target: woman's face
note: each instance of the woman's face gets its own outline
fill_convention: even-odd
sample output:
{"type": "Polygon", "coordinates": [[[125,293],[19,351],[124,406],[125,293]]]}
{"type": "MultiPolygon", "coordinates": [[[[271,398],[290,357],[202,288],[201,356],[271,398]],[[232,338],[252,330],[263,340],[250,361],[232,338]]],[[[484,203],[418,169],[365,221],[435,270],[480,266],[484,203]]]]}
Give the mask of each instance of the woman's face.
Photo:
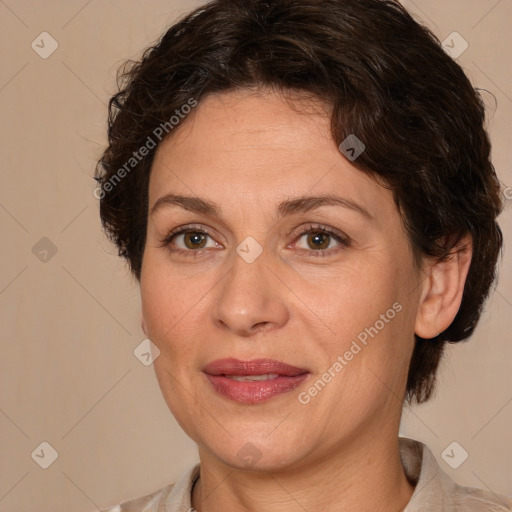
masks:
{"type": "Polygon", "coordinates": [[[141,276],[142,313],[147,335],[161,352],[154,363],[158,381],[168,406],[186,433],[199,444],[201,454],[240,468],[283,469],[313,463],[361,442],[376,445],[397,434],[419,300],[421,276],[413,264],[412,253],[391,193],[354,167],[331,139],[329,113],[310,100],[296,101],[294,109],[276,92],[239,91],[208,96],[157,150],[150,180],[148,229],[141,276]],[[253,360],[271,360],[288,366],[253,360]]]}

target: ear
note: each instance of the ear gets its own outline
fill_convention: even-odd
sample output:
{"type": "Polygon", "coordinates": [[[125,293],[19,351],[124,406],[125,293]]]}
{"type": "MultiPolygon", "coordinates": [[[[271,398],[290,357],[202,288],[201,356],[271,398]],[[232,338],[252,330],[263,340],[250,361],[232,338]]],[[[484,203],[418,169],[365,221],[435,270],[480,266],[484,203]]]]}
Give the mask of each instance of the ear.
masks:
{"type": "Polygon", "coordinates": [[[427,266],[427,274],[422,284],[422,290],[415,325],[415,332],[419,337],[427,339],[435,337],[449,327],[458,312],[462,299],[465,284],[472,257],[472,239],[470,235],[465,235],[444,261],[436,262],[427,266]]]}

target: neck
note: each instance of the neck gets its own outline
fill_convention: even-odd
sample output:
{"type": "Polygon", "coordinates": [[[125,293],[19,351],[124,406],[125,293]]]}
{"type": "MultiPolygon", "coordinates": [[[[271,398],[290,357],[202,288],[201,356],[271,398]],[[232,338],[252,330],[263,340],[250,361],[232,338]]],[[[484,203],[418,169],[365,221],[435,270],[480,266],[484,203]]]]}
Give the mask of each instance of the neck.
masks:
{"type": "Polygon", "coordinates": [[[236,510],[250,512],[259,512],[263,511],[284,512],[302,510],[320,510],[327,512],[343,510],[353,512],[399,512],[405,508],[414,490],[406,476],[400,459],[397,434],[385,443],[380,439],[357,438],[346,441],[343,445],[329,450],[329,454],[317,453],[306,461],[284,469],[269,471],[264,470],[256,471],[239,470],[225,464],[212,454],[200,448],[201,471],[200,478],[193,489],[191,506],[198,512],[218,512],[224,510],[236,510]]]}

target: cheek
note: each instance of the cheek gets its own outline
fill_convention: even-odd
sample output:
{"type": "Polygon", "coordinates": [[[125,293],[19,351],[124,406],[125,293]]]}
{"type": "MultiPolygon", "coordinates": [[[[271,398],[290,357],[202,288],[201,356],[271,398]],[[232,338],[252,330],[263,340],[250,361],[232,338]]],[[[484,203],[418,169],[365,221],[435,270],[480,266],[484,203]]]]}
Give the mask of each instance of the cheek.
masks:
{"type": "Polygon", "coordinates": [[[366,329],[381,321],[379,317],[389,311],[388,317],[394,317],[396,312],[393,308],[393,304],[398,300],[399,296],[396,279],[391,267],[384,262],[372,262],[368,261],[337,269],[329,275],[323,276],[316,275],[314,280],[297,282],[294,291],[298,297],[302,298],[307,308],[302,307],[304,315],[308,315],[317,323],[325,327],[326,339],[332,349],[342,349],[366,329]]]}
{"type": "Polygon", "coordinates": [[[213,284],[206,279],[192,273],[192,269],[180,270],[179,274],[169,265],[148,257],[146,264],[141,275],[141,297],[142,313],[151,339],[156,343],[162,342],[173,338],[187,326],[200,308],[203,298],[211,288],[213,284]]]}
{"type": "Polygon", "coordinates": [[[411,344],[406,334],[408,323],[408,310],[404,300],[398,269],[389,262],[382,261],[382,265],[372,265],[365,268],[360,267],[357,272],[346,274],[340,279],[331,281],[328,290],[328,300],[317,300],[316,305],[329,329],[328,334],[324,339],[324,348],[328,355],[331,369],[335,361],[339,362],[343,368],[338,365],[336,374],[343,377],[337,381],[351,393],[357,388],[359,393],[366,389],[371,395],[387,384],[394,388],[395,379],[404,374],[403,366],[408,360],[411,344]]]}
{"type": "Polygon", "coordinates": [[[165,356],[156,359],[153,364],[156,377],[163,397],[171,413],[178,423],[184,430],[190,436],[196,440],[194,434],[196,427],[196,414],[191,414],[192,395],[189,391],[193,389],[188,383],[184,383],[182,378],[179,373],[182,369],[178,362],[165,356]]]}

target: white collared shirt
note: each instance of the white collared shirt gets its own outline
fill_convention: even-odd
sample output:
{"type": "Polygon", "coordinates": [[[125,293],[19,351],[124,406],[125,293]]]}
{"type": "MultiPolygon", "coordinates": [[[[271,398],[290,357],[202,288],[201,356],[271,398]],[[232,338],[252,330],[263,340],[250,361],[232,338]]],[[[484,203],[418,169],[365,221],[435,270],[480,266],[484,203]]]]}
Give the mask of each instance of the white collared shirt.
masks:
{"type": "MultiPolygon", "coordinates": [[[[399,442],[400,455],[405,472],[410,481],[415,483],[415,490],[403,512],[512,512],[512,499],[492,492],[458,485],[442,470],[430,449],[425,444],[411,439],[400,437],[399,442]]],[[[178,481],[148,495],[127,501],[119,505],[107,509],[101,512],[193,512],[191,505],[191,493],[193,486],[199,475],[200,464],[196,464],[181,475],[178,481]]]]}

